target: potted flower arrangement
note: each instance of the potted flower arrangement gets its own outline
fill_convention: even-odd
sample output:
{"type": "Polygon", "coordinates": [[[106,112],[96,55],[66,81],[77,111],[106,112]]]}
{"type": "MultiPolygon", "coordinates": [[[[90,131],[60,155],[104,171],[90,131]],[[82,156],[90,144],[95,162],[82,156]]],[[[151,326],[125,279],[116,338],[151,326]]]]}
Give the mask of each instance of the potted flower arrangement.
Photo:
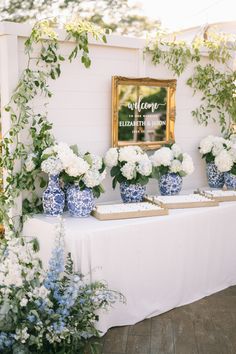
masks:
{"type": "Polygon", "coordinates": [[[13,234],[7,233],[7,242],[1,242],[0,251],[0,352],[8,354],[15,353],[52,353],[69,353],[74,354],[87,352],[88,347],[92,345],[91,352],[95,352],[94,344],[89,342],[90,337],[99,337],[99,332],[94,325],[99,319],[97,311],[106,308],[117,300],[125,301],[122,295],[108,289],[107,285],[102,282],[90,282],[81,274],[73,270],[73,263],[69,253],[65,261],[64,236],[64,226],[62,220],[57,226],[55,245],[49,263],[49,270],[42,269],[42,263],[39,258],[35,242],[30,241],[23,237],[17,237],[13,234]]]}
{"type": "Polygon", "coordinates": [[[219,172],[224,174],[224,180],[225,186],[229,189],[231,189],[236,190],[236,143],[233,142],[233,140],[228,140],[227,145],[225,143],[224,147],[215,158],[215,164],[219,172]]]}
{"type": "Polygon", "coordinates": [[[43,195],[43,204],[46,214],[53,215],[61,214],[63,210],[63,199],[58,180],[61,178],[65,185],[67,205],[69,212],[72,216],[85,217],[89,215],[94,207],[94,197],[98,198],[102,192],[104,192],[101,182],[104,180],[106,173],[105,165],[102,158],[94,154],[88,153],[79,153],[79,152],[76,146],[70,147],[64,143],[60,143],[44,150],[41,157],[42,161],[41,166],[42,171],[49,175],[49,184],[43,195]]]}
{"type": "Polygon", "coordinates": [[[181,148],[176,144],[172,144],[174,145],[165,146],[156,151],[150,158],[152,162],[154,168],[153,172],[153,176],[159,180],[159,186],[161,195],[174,195],[178,194],[181,190],[182,186],[182,177],[192,174],[194,170],[194,167],[192,159],[187,153],[182,153],[181,148]]]}
{"type": "Polygon", "coordinates": [[[221,188],[223,187],[225,182],[224,179],[224,171],[220,171],[215,163],[215,160],[219,153],[230,146],[230,142],[222,137],[215,136],[209,135],[201,140],[199,147],[199,150],[202,155],[202,158],[205,159],[206,163],[206,169],[208,181],[209,186],[212,188],[221,188]]]}
{"type": "Polygon", "coordinates": [[[107,166],[111,168],[110,174],[113,178],[112,184],[114,189],[117,183],[121,184],[120,185],[120,191],[123,202],[128,203],[135,202],[139,202],[143,200],[145,192],[145,187],[149,180],[151,176],[152,172],[152,165],[150,160],[147,154],[143,152],[141,148],[137,146],[125,146],[127,147],[115,148],[110,148],[107,152],[104,159],[107,166]]]}

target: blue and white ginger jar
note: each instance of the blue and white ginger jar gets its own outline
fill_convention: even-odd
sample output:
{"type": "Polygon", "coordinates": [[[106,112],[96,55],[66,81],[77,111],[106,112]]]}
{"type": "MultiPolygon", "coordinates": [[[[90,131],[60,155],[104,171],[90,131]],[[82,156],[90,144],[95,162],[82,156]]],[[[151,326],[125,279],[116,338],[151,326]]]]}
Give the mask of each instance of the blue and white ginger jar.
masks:
{"type": "Polygon", "coordinates": [[[159,182],[159,186],[161,195],[175,195],[179,193],[181,191],[182,187],[182,177],[175,173],[168,173],[161,176],[159,182]]]}
{"type": "Polygon", "coordinates": [[[142,186],[141,184],[129,184],[126,182],[121,182],[120,185],[120,191],[121,197],[124,203],[130,203],[141,202],[143,201],[146,189],[146,186],[142,186]]]}
{"type": "Polygon", "coordinates": [[[49,180],[48,185],[42,196],[43,208],[45,214],[49,216],[57,216],[62,214],[64,209],[65,203],[65,195],[61,188],[60,189],[59,179],[59,175],[49,175],[49,180]]]}
{"type": "Polygon", "coordinates": [[[93,209],[95,208],[95,203],[93,193],[91,188],[85,188],[84,190],[80,190],[80,187],[77,185],[70,185],[67,190],[67,197],[66,195],[67,203],[67,207],[69,212],[71,216],[76,217],[88,217],[93,209]]]}
{"type": "Polygon", "coordinates": [[[225,172],[224,176],[225,184],[227,188],[227,189],[236,190],[236,175],[233,174],[229,172],[225,172]]]}
{"type": "Polygon", "coordinates": [[[221,188],[223,187],[225,182],[224,177],[224,173],[220,172],[217,168],[217,166],[213,163],[207,163],[206,168],[208,183],[209,187],[214,188],[221,188]]]}

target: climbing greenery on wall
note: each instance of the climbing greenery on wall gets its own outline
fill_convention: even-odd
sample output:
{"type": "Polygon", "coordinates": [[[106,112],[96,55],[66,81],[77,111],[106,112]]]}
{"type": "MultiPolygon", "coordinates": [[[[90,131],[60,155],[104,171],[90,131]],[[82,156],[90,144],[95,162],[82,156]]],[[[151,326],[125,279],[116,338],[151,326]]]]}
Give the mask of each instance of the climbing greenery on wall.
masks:
{"type": "Polygon", "coordinates": [[[230,68],[230,62],[236,50],[236,36],[221,33],[212,32],[205,34],[206,38],[196,37],[191,44],[178,40],[168,40],[165,35],[159,35],[155,42],[150,42],[145,50],[150,53],[154,64],[164,63],[175,75],[180,76],[191,62],[195,65],[193,73],[187,81],[187,85],[191,87],[195,92],[200,92],[202,96],[200,106],[195,109],[192,114],[197,120],[201,124],[207,125],[210,120],[212,120],[220,125],[222,133],[229,134],[231,129],[232,123],[236,123],[236,72],[230,68]],[[204,56],[208,59],[207,64],[204,63],[204,56]]]}
{"type": "MultiPolygon", "coordinates": [[[[52,131],[52,125],[47,119],[47,105],[52,94],[49,85],[49,79],[55,80],[61,75],[61,63],[66,60],[72,61],[79,56],[83,65],[87,68],[92,64],[89,57],[88,36],[90,35],[97,40],[106,41],[105,31],[98,29],[88,22],[78,21],[66,24],[64,28],[67,35],[67,40],[72,40],[73,48],[67,58],[61,55],[58,35],[55,29],[56,25],[54,21],[45,20],[38,23],[34,26],[29,38],[25,41],[25,51],[28,57],[27,67],[23,72],[16,88],[6,109],[10,113],[11,127],[1,141],[2,155],[0,166],[7,172],[7,176],[4,193],[0,194],[0,223],[4,222],[5,226],[18,232],[26,214],[41,212],[42,208],[41,200],[36,192],[40,188],[45,188],[46,182],[40,170],[40,157],[43,150],[54,143],[54,137],[52,131]],[[11,220],[9,212],[14,205],[16,198],[23,194],[22,214],[11,220]],[[34,161],[36,168],[28,172],[23,162],[30,152],[35,154],[34,161]],[[37,99],[44,99],[44,111],[41,107],[38,112],[34,108],[37,99]],[[28,132],[28,144],[24,144],[21,136],[23,130],[28,132]]],[[[164,63],[175,75],[180,76],[191,62],[195,64],[193,73],[186,82],[195,92],[199,91],[202,95],[201,105],[194,110],[192,114],[200,124],[207,125],[211,119],[220,124],[223,133],[229,134],[232,122],[236,123],[236,72],[230,69],[230,61],[236,50],[236,42],[234,37],[223,34],[210,33],[205,39],[198,37],[190,45],[183,41],[169,40],[159,34],[156,41],[149,44],[145,51],[151,53],[153,64],[164,63]],[[207,65],[202,59],[205,54],[209,60],[207,65]]]]}
{"type": "Polygon", "coordinates": [[[9,114],[11,122],[11,128],[5,135],[1,143],[2,155],[0,167],[4,169],[7,173],[6,183],[4,191],[0,196],[0,222],[14,231],[20,230],[25,214],[41,212],[42,208],[41,201],[36,192],[37,189],[45,187],[46,183],[43,176],[40,172],[40,166],[39,162],[42,151],[53,143],[55,139],[52,132],[52,125],[47,119],[47,107],[48,101],[52,95],[49,86],[49,79],[57,79],[61,73],[61,63],[67,59],[71,61],[75,59],[79,56],[82,63],[87,69],[91,63],[89,56],[88,37],[90,35],[97,40],[106,41],[105,31],[98,29],[93,25],[85,21],[78,21],[69,23],[65,25],[65,29],[67,36],[66,40],[72,40],[73,46],[72,50],[67,58],[60,54],[58,35],[55,29],[56,25],[55,21],[44,20],[38,23],[33,28],[30,36],[25,43],[25,51],[28,57],[27,67],[23,72],[15,89],[8,105],[5,109],[9,114]],[[22,215],[13,219],[10,218],[9,211],[13,207],[17,197],[21,195],[23,193],[22,215]],[[36,168],[29,173],[23,163],[29,153],[35,153],[34,161],[36,168]],[[34,106],[35,99],[44,99],[44,111],[41,106],[39,111],[35,111],[34,106]],[[22,143],[21,138],[22,130],[28,131],[28,144],[22,143]]]}

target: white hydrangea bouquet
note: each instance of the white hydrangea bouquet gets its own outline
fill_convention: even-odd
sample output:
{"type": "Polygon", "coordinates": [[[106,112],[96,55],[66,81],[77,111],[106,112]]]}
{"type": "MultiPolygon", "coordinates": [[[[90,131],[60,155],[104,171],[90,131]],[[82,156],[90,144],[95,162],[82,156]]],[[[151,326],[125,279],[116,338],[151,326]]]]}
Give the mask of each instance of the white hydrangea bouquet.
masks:
{"type": "Polygon", "coordinates": [[[117,300],[125,301],[122,295],[108,289],[106,284],[102,282],[89,283],[80,273],[73,270],[73,263],[69,253],[65,260],[64,239],[64,227],[62,219],[57,226],[57,232],[55,244],[49,264],[49,268],[46,272],[42,267],[36,248],[36,244],[22,237],[7,234],[5,240],[1,242],[0,253],[0,352],[8,354],[32,353],[84,353],[91,337],[98,337],[100,332],[94,327],[99,318],[96,311],[106,308],[117,300]]]}
{"type": "Polygon", "coordinates": [[[110,148],[105,155],[104,162],[105,160],[105,165],[111,168],[110,174],[113,178],[112,185],[114,189],[118,183],[126,182],[127,185],[132,185],[139,184],[143,186],[147,184],[152,174],[152,164],[147,154],[138,146],[125,146],[127,147],[115,148],[110,148]]]}
{"type": "Polygon", "coordinates": [[[228,140],[222,137],[209,135],[201,140],[199,146],[199,151],[202,156],[202,158],[206,160],[206,163],[215,163],[215,160],[218,155],[224,150],[230,148],[231,144],[232,143],[228,140]]]}
{"type": "Polygon", "coordinates": [[[219,152],[215,158],[215,164],[220,172],[228,172],[236,176],[236,143],[232,140],[227,140],[220,152],[219,152]]]}
{"type": "Polygon", "coordinates": [[[83,191],[86,187],[92,189],[94,196],[98,198],[104,190],[101,184],[104,179],[105,179],[106,173],[105,165],[101,157],[88,152],[84,153],[79,152],[77,146],[69,146],[65,143],[61,142],[53,146],[49,147],[43,151],[41,159],[42,160],[41,167],[42,171],[50,175],[54,174],[55,175],[60,174],[61,179],[66,183],[76,183],[83,191]]]}
{"type": "Polygon", "coordinates": [[[172,144],[174,145],[165,146],[156,151],[150,158],[154,167],[153,176],[159,179],[163,175],[170,173],[174,173],[182,177],[189,175],[193,173],[194,169],[193,161],[190,155],[186,153],[183,153],[181,149],[177,144],[172,144]]]}

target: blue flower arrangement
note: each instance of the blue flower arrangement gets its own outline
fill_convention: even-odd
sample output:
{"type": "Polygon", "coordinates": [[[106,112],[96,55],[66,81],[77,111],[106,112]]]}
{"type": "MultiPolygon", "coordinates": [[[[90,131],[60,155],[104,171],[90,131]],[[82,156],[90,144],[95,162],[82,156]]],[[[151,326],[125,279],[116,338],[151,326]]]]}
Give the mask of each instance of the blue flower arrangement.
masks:
{"type": "Polygon", "coordinates": [[[64,235],[64,227],[62,219],[57,228],[57,234],[49,265],[48,271],[44,271],[42,264],[37,255],[35,243],[26,241],[23,237],[16,238],[8,236],[6,243],[1,245],[0,264],[0,352],[21,354],[32,353],[66,353],[74,354],[93,352],[95,343],[89,339],[100,336],[95,326],[98,319],[97,310],[106,308],[117,300],[124,301],[123,296],[116,292],[109,290],[106,284],[101,282],[88,283],[82,274],[73,270],[73,263],[69,253],[65,260],[64,235]]]}

